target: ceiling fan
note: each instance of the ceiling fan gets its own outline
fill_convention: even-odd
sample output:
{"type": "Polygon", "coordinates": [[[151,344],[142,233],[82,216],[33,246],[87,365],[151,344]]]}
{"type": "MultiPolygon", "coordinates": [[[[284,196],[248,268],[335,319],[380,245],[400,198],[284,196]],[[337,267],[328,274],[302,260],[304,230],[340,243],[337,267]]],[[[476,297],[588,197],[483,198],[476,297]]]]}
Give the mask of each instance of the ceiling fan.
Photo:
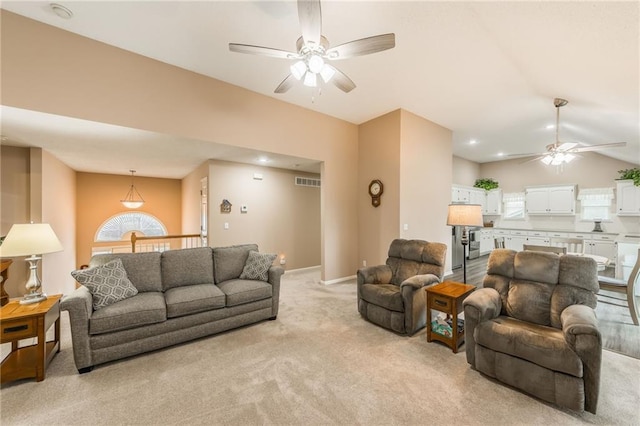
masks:
{"type": "Polygon", "coordinates": [[[574,154],[583,152],[594,151],[626,146],[626,142],[611,143],[586,146],[581,146],[577,143],[569,142],[561,142],[558,135],[559,131],[559,122],[560,108],[568,104],[567,100],[559,98],[554,98],[554,105],[556,108],[556,138],[555,142],[546,146],[547,151],[542,153],[522,154],[513,155],[518,157],[529,156],[537,156],[526,162],[540,160],[545,164],[559,166],[564,163],[568,163],[576,157],[574,154]]]}
{"type": "Polygon", "coordinates": [[[286,51],[272,48],[243,44],[229,43],[229,49],[233,52],[260,55],[285,59],[290,59],[295,61],[290,67],[290,73],[275,89],[274,93],[285,93],[298,81],[309,87],[317,87],[319,83],[319,78],[326,83],[331,82],[347,94],[357,86],[348,76],[327,62],[380,52],[395,47],[395,34],[391,33],[378,35],[352,41],[331,48],[328,41],[322,34],[322,21],[320,0],[297,0],[297,6],[302,36],[297,40],[296,45],[297,52],[286,51]]]}

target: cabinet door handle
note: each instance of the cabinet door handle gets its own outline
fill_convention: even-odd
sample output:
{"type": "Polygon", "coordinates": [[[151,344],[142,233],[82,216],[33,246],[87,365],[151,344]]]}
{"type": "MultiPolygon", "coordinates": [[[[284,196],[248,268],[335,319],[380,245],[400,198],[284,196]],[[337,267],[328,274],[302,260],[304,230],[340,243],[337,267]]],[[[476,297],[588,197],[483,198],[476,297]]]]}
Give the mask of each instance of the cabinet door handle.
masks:
{"type": "Polygon", "coordinates": [[[7,327],[3,329],[4,333],[11,333],[26,330],[28,329],[28,324],[23,324],[25,325],[21,325],[12,327],[7,327]]]}

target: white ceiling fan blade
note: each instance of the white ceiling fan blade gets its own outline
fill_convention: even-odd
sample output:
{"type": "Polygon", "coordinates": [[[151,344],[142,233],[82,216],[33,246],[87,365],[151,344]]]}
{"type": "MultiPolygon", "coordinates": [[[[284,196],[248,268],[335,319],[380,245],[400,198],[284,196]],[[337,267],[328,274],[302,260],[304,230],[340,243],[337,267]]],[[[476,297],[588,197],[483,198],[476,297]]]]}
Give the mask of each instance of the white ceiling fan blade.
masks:
{"type": "Polygon", "coordinates": [[[569,152],[584,152],[602,150],[612,148],[622,147],[626,146],[626,142],[621,142],[617,143],[603,144],[587,146],[574,148],[569,150],[569,152]]]}
{"type": "Polygon", "coordinates": [[[321,9],[320,0],[298,0],[298,12],[302,36],[305,44],[309,44],[320,45],[322,26],[321,9]]]}
{"type": "Polygon", "coordinates": [[[356,87],[355,83],[345,74],[341,71],[334,67],[329,66],[336,72],[331,79],[331,82],[337,87],[346,93],[348,93],[356,87]]]}
{"type": "Polygon", "coordinates": [[[377,35],[345,43],[327,50],[325,57],[332,60],[343,59],[358,56],[370,54],[390,49],[395,47],[395,33],[389,33],[387,34],[377,35]]]}
{"type": "Polygon", "coordinates": [[[274,93],[284,93],[288,91],[295,83],[297,81],[293,76],[292,74],[289,74],[277,87],[274,91],[274,93]]]}
{"type": "Polygon", "coordinates": [[[544,152],[546,153],[530,153],[512,154],[508,154],[503,157],[520,158],[535,156],[543,156],[548,154],[548,152],[544,152]]]}
{"type": "Polygon", "coordinates": [[[297,53],[271,48],[259,46],[247,45],[245,44],[229,43],[229,50],[233,52],[266,56],[278,58],[289,59],[296,59],[300,57],[297,53]]]}

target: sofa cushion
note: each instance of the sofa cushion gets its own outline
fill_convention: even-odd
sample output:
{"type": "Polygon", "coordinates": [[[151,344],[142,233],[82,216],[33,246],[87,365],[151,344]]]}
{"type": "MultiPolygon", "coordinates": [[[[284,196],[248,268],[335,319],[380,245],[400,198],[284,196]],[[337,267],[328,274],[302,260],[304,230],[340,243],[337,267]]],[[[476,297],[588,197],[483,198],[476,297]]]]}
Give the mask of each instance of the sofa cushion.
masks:
{"type": "Polygon", "coordinates": [[[241,279],[265,281],[268,281],[268,271],[277,256],[276,254],[260,253],[256,251],[250,251],[242,272],[239,277],[241,279]]]}
{"type": "Polygon", "coordinates": [[[162,322],[166,320],[166,308],[164,295],[160,292],[142,292],[128,299],[117,302],[102,309],[94,312],[89,320],[89,331],[92,335],[122,330],[134,328],[150,324],[162,322]]]}
{"type": "Polygon", "coordinates": [[[163,252],[161,257],[163,289],[166,291],[171,288],[201,284],[213,284],[213,264],[212,251],[210,247],[201,247],[197,248],[174,250],[170,250],[163,252]]]}
{"type": "Polygon", "coordinates": [[[152,291],[158,292],[162,290],[161,263],[161,252],[147,252],[143,253],[98,254],[92,257],[88,267],[101,266],[117,258],[121,259],[123,265],[126,271],[129,279],[139,292],[152,291]]]}
{"type": "Polygon", "coordinates": [[[238,245],[234,246],[213,248],[213,254],[215,273],[215,285],[225,281],[239,278],[243,270],[250,251],[258,251],[258,246],[255,244],[246,244],[244,245],[238,245]]]}
{"type": "Polygon", "coordinates": [[[238,279],[234,279],[223,282],[217,285],[226,296],[226,306],[235,306],[272,297],[272,285],[266,282],[262,281],[238,279]]]}
{"type": "Polygon", "coordinates": [[[93,309],[98,310],[105,307],[122,300],[135,296],[139,292],[127,277],[127,273],[120,259],[116,259],[101,266],[74,271],[70,273],[78,282],[86,287],[91,292],[93,309]]]}
{"type": "Polygon", "coordinates": [[[167,308],[167,317],[172,318],[210,310],[224,308],[225,306],[225,295],[219,288],[212,284],[201,284],[171,288],[165,292],[165,296],[167,308]]]}
{"type": "Polygon", "coordinates": [[[510,281],[506,305],[506,310],[508,315],[515,318],[541,325],[551,325],[551,297],[556,285],[515,279],[510,281]]]}
{"type": "Polygon", "coordinates": [[[579,357],[569,347],[566,342],[562,331],[555,328],[533,324],[505,316],[500,316],[493,320],[480,322],[474,330],[474,339],[476,343],[497,352],[506,354],[520,358],[554,371],[561,372],[577,377],[583,377],[583,365],[579,357]]]}
{"type": "Polygon", "coordinates": [[[404,312],[404,306],[399,286],[392,284],[365,284],[361,286],[361,291],[360,295],[362,299],[372,304],[386,308],[386,309],[398,312],[404,312]]]}

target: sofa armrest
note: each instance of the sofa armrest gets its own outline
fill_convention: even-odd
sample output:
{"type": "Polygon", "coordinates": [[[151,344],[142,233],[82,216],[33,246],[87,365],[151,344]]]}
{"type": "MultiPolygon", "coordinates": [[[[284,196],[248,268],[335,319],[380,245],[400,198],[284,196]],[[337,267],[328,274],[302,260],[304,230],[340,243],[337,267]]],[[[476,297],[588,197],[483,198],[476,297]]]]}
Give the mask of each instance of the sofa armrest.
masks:
{"type": "Polygon", "coordinates": [[[387,264],[383,265],[360,268],[357,272],[357,280],[358,286],[365,284],[387,284],[391,282],[392,274],[391,268],[387,264]]]}
{"type": "Polygon", "coordinates": [[[268,271],[268,281],[272,286],[272,319],[275,319],[277,317],[279,306],[279,297],[281,278],[284,273],[284,269],[279,266],[271,266],[268,271]]]}
{"type": "Polygon", "coordinates": [[[561,314],[562,329],[565,340],[571,349],[576,353],[583,363],[583,374],[585,386],[585,410],[595,414],[598,400],[602,354],[602,341],[595,310],[585,305],[572,305],[565,308],[561,314]]]}
{"type": "Polygon", "coordinates": [[[464,309],[465,339],[465,348],[467,361],[471,366],[475,368],[475,345],[474,332],[477,325],[481,322],[490,320],[499,316],[502,308],[502,302],[499,294],[494,288],[481,288],[470,294],[463,302],[464,309]]]}
{"type": "Polygon", "coordinates": [[[61,301],[61,309],[69,312],[69,316],[74,357],[75,363],[78,370],[89,368],[93,366],[91,353],[89,329],[89,322],[92,312],[92,295],[86,287],[80,286],[71,293],[63,297],[61,301]]]}

